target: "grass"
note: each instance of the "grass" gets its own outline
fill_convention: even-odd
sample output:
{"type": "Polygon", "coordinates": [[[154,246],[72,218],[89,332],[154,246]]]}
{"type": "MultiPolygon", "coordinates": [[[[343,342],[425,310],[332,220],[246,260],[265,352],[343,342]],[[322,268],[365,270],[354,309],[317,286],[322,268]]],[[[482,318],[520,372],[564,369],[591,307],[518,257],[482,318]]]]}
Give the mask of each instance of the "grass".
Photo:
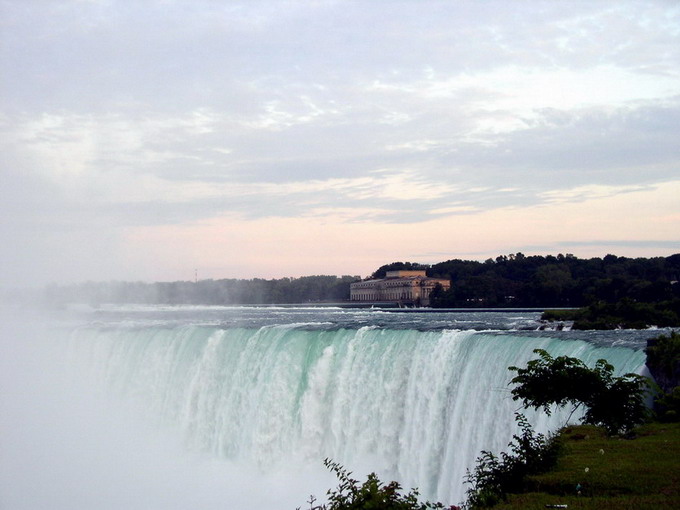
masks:
{"type": "Polygon", "coordinates": [[[561,434],[563,450],[556,467],[548,473],[527,478],[524,493],[509,495],[507,501],[492,508],[499,510],[508,509],[544,509],[548,505],[568,505],[569,509],[623,510],[666,509],[680,508],[680,423],[663,424],[655,423],[635,429],[635,439],[625,439],[606,436],[603,430],[592,426],[575,426],[564,429],[561,434]]]}

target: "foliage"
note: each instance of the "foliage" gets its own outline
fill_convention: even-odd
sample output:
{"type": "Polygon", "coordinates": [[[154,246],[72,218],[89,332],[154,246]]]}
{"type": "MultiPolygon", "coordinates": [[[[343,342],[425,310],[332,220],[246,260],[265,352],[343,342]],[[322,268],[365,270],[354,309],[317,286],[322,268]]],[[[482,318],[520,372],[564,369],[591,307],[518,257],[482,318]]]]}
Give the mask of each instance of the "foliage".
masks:
{"type": "Polygon", "coordinates": [[[512,390],[513,400],[522,400],[524,408],[542,408],[550,416],[552,406],[564,407],[569,404],[577,408],[581,405],[585,406],[585,413],[582,419],[583,423],[601,426],[610,434],[627,433],[632,427],[645,421],[648,416],[648,409],[644,403],[649,380],[641,375],[631,373],[618,377],[613,376],[614,367],[603,359],[597,361],[594,368],[590,368],[578,359],[565,356],[551,357],[545,350],[535,349],[540,358],[528,362],[527,368],[509,367],[518,374],[510,381],[517,386],[512,390]]]}
{"type": "Polygon", "coordinates": [[[680,421],[680,334],[673,331],[668,335],[661,335],[648,341],[648,345],[645,350],[647,355],[647,366],[663,392],[655,399],[655,410],[660,420],[665,421],[680,421]]]}
{"type": "Polygon", "coordinates": [[[560,309],[558,310],[550,309],[544,311],[541,316],[541,321],[571,321],[575,320],[578,316],[580,309],[560,309]]]}
{"type": "Polygon", "coordinates": [[[670,391],[663,393],[655,399],[655,410],[657,414],[657,418],[662,422],[680,422],[680,386],[677,386],[670,391]]]}
{"type": "Polygon", "coordinates": [[[573,329],[582,330],[604,330],[621,328],[628,329],[644,329],[651,326],[666,327],[680,326],[680,299],[676,298],[672,300],[653,303],[640,303],[626,297],[614,303],[599,301],[583,308],[559,310],[547,310],[542,313],[541,320],[548,321],[573,321],[573,329]]]}
{"type": "MultiPolygon", "coordinates": [[[[680,279],[680,253],[669,257],[641,258],[630,258],[608,255],[603,258],[580,259],[572,255],[527,256],[517,253],[490,259],[484,262],[457,260],[451,260],[432,265],[427,273],[432,276],[452,279],[453,286],[432,302],[432,307],[545,307],[578,308],[599,302],[614,303],[626,298],[638,303],[670,302],[680,297],[680,284],[675,282],[680,279]]],[[[680,314],[676,307],[675,313],[680,314]]]]}
{"type": "Polygon", "coordinates": [[[582,330],[591,329],[614,329],[618,328],[633,329],[644,329],[650,326],[667,327],[680,325],[680,317],[676,311],[680,304],[680,299],[655,303],[642,303],[636,302],[629,298],[624,298],[614,303],[597,302],[590,305],[586,308],[579,311],[575,318],[573,328],[582,330]]]}
{"type": "Polygon", "coordinates": [[[392,263],[384,265],[379,268],[373,273],[372,272],[371,278],[377,279],[384,278],[388,271],[405,270],[429,270],[430,266],[423,264],[411,262],[392,262],[392,263]]]}
{"type": "MultiPolygon", "coordinates": [[[[553,256],[528,256],[518,253],[496,257],[483,262],[453,259],[430,266],[412,262],[394,262],[380,267],[371,276],[381,278],[388,270],[409,269],[426,269],[429,276],[452,279],[452,289],[437,293],[431,301],[433,307],[583,307],[600,302],[612,304],[626,297],[637,303],[676,302],[670,309],[680,317],[680,284],[676,283],[680,278],[680,254],[662,258],[630,258],[608,255],[603,258],[580,259],[570,254],[553,256]]],[[[44,292],[44,302],[55,306],[71,302],[92,303],[197,304],[221,305],[232,304],[297,303],[348,300],[350,283],[361,279],[357,276],[341,276],[316,275],[298,278],[262,279],[228,279],[145,283],[141,282],[88,282],[72,285],[51,285],[44,292]]]]}
{"type": "Polygon", "coordinates": [[[522,491],[525,478],[530,475],[544,472],[554,466],[557,460],[560,448],[560,444],[554,436],[547,437],[542,434],[535,434],[523,414],[516,413],[516,420],[521,430],[521,434],[513,436],[513,441],[508,445],[510,453],[502,452],[499,457],[488,451],[482,451],[481,456],[477,458],[476,465],[472,472],[468,471],[465,482],[471,486],[467,490],[467,499],[466,506],[473,508],[482,508],[492,506],[500,501],[505,500],[508,494],[522,491]]]}
{"type": "Polygon", "coordinates": [[[441,503],[419,502],[417,489],[413,489],[405,495],[401,493],[402,487],[395,481],[383,485],[374,472],[369,474],[366,481],[360,485],[358,480],[351,478],[352,473],[347,471],[338,463],[325,458],[324,463],[326,467],[335,473],[340,483],[337,489],[328,491],[328,504],[315,506],[316,499],[313,495],[308,502],[311,510],[362,510],[366,509],[381,510],[414,510],[443,509],[444,507],[441,503]]]}
{"type": "Polygon", "coordinates": [[[221,305],[230,304],[306,303],[308,302],[343,301],[349,297],[350,284],[360,278],[347,275],[340,277],[329,275],[316,275],[296,278],[238,280],[230,279],[146,283],[142,282],[88,282],[75,285],[51,286],[46,289],[44,300],[51,305],[73,302],[82,302],[94,305],[106,303],[168,304],[172,305],[187,304],[221,305]]]}
{"type": "Polygon", "coordinates": [[[680,370],[680,334],[672,330],[668,335],[661,335],[648,341],[648,345],[645,350],[647,357],[647,362],[648,366],[658,368],[660,374],[671,380],[678,377],[680,370]]]}

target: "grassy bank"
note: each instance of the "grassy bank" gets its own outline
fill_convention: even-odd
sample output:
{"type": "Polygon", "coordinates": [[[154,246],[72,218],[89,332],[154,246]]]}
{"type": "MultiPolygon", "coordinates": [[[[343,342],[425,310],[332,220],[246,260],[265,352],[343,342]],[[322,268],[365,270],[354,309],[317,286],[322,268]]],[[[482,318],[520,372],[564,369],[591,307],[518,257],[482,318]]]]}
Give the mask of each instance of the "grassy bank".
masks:
{"type": "Polygon", "coordinates": [[[628,510],[680,508],[680,423],[664,424],[654,423],[636,429],[636,439],[623,439],[616,437],[607,437],[602,429],[590,426],[576,426],[565,429],[562,433],[563,451],[555,468],[549,473],[528,477],[524,493],[510,495],[507,501],[492,508],[499,509],[544,509],[548,505],[568,505],[568,509],[628,510]]]}

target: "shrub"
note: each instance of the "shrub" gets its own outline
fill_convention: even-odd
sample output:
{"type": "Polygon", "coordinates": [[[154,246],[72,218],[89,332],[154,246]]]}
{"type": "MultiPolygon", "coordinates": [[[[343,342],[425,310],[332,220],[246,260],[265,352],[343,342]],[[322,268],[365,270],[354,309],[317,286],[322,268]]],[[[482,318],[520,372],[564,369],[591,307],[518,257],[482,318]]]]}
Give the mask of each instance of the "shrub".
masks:
{"type": "Polygon", "coordinates": [[[360,485],[358,480],[351,478],[352,473],[347,471],[338,463],[325,459],[324,464],[328,469],[335,473],[340,483],[337,489],[327,491],[328,503],[315,506],[316,498],[310,495],[309,510],[362,510],[366,509],[381,510],[414,510],[443,509],[444,507],[441,503],[419,502],[419,493],[417,489],[413,489],[405,495],[401,493],[402,488],[399,483],[394,481],[384,485],[374,473],[369,474],[366,481],[360,485]]]}
{"type": "Polygon", "coordinates": [[[670,391],[673,387],[677,386],[680,378],[680,334],[676,332],[672,331],[667,335],[661,335],[655,338],[648,340],[648,344],[645,350],[647,357],[647,365],[651,369],[654,376],[665,391],[670,391]]]}
{"type": "Polygon", "coordinates": [[[513,440],[509,445],[510,453],[502,452],[499,457],[488,451],[482,451],[481,456],[477,458],[475,467],[472,472],[468,471],[465,481],[470,486],[466,492],[467,496],[466,506],[472,508],[481,508],[493,506],[500,501],[506,499],[507,494],[521,492],[524,487],[524,480],[526,476],[546,472],[556,464],[561,445],[554,436],[547,437],[542,434],[535,434],[527,420],[522,414],[516,413],[515,418],[521,428],[521,434],[513,436],[513,440]]]}
{"type": "Polygon", "coordinates": [[[645,351],[647,355],[647,366],[660,388],[661,392],[655,400],[655,409],[661,421],[680,421],[680,334],[671,331],[669,335],[661,335],[648,341],[648,345],[645,351]]]}

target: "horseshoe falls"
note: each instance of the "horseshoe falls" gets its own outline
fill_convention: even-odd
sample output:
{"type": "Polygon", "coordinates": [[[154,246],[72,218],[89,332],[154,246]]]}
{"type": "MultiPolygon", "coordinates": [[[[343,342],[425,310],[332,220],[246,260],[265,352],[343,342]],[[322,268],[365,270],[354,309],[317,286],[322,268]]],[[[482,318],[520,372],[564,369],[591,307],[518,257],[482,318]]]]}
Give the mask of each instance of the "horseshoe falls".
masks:
{"type": "MultiPolygon", "coordinates": [[[[9,433],[2,442],[0,507],[5,508],[272,508],[301,508],[310,493],[321,499],[336,482],[323,466],[324,457],[341,463],[361,480],[372,470],[384,481],[397,480],[406,488],[418,487],[423,498],[454,505],[464,500],[464,476],[482,450],[502,451],[517,431],[512,417],[519,406],[510,396],[508,365],[525,366],[539,347],[553,354],[575,356],[590,364],[604,357],[621,373],[642,371],[644,336],[641,332],[538,332],[537,313],[401,312],[332,309],[130,308],[90,311],[56,325],[45,326],[30,342],[11,343],[3,330],[2,386],[19,389],[3,392],[3,407],[10,412],[0,423],[9,433]]],[[[524,412],[538,431],[549,432],[565,424],[570,408],[547,417],[540,413],[524,412]]]]}

